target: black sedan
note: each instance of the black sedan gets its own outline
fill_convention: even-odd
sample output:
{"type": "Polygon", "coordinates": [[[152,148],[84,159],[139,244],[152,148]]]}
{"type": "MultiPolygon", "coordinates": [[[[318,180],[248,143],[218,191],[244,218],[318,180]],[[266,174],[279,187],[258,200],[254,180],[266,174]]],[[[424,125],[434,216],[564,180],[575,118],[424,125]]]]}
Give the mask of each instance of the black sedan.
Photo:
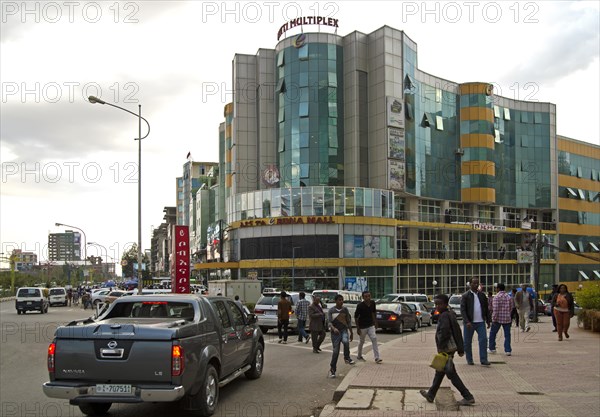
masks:
{"type": "Polygon", "coordinates": [[[403,333],[404,329],[409,328],[413,331],[416,331],[418,326],[418,320],[415,311],[410,308],[407,304],[399,302],[401,303],[386,303],[377,305],[376,315],[377,327],[387,330],[392,330],[399,334],[403,333]]]}

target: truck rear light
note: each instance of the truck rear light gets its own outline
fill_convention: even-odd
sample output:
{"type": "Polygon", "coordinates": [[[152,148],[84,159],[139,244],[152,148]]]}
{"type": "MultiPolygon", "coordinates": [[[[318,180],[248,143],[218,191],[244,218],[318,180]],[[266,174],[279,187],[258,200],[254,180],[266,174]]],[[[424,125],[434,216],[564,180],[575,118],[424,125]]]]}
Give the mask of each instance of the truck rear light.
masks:
{"type": "Polygon", "coordinates": [[[181,376],[183,372],[184,366],[184,359],[183,348],[179,345],[173,345],[172,348],[172,373],[171,371],[172,376],[181,376]]]}
{"type": "Polygon", "coordinates": [[[48,371],[50,372],[54,372],[55,370],[55,354],[56,346],[54,342],[49,345],[48,350],[47,363],[48,371]]]}

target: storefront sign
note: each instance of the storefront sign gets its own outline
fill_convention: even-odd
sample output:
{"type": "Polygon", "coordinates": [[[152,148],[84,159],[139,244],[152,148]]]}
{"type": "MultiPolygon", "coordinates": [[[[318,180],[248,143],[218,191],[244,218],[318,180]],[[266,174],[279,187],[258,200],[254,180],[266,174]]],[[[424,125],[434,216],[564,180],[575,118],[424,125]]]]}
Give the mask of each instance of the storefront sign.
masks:
{"type": "Polygon", "coordinates": [[[305,25],[320,25],[329,26],[333,27],[338,28],[338,19],[320,16],[309,16],[305,17],[300,17],[291,20],[282,25],[279,30],[277,36],[278,41],[284,33],[288,30],[293,28],[305,25]]]}
{"type": "Polygon", "coordinates": [[[474,230],[493,231],[506,231],[506,226],[499,226],[487,223],[475,223],[475,221],[472,225],[474,230]]]}
{"type": "Polygon", "coordinates": [[[175,225],[173,227],[173,235],[174,237],[172,251],[173,257],[171,265],[171,286],[175,293],[190,293],[190,261],[189,238],[189,226],[175,225]]]}
{"type": "Polygon", "coordinates": [[[534,261],[534,252],[532,251],[527,251],[517,250],[517,263],[520,264],[532,264],[534,261]]]}
{"type": "Polygon", "coordinates": [[[300,217],[285,217],[265,219],[261,219],[249,220],[241,221],[240,227],[269,226],[274,225],[301,224],[331,224],[335,223],[333,216],[302,216],[300,217]]]}

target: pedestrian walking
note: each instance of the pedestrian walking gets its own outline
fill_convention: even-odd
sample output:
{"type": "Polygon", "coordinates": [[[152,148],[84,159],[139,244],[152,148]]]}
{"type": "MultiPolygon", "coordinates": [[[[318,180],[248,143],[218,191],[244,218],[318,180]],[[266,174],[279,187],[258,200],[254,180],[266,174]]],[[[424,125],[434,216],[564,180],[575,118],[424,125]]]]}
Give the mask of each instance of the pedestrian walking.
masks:
{"type": "Polygon", "coordinates": [[[240,299],[239,295],[235,295],[234,297],[234,301],[239,307],[242,312],[244,312],[244,306],[241,300],[240,299]]]}
{"type": "Polygon", "coordinates": [[[517,292],[514,298],[516,307],[519,315],[519,327],[521,328],[521,332],[529,332],[530,330],[529,322],[530,318],[530,312],[534,309],[533,299],[532,295],[527,291],[528,284],[524,283],[521,287],[521,291],[517,292]]]}
{"type": "Polygon", "coordinates": [[[517,289],[513,288],[511,292],[512,306],[511,315],[511,319],[515,321],[515,327],[519,327],[519,315],[516,306],[515,298],[517,293],[517,289]]]}
{"type": "Polygon", "coordinates": [[[363,291],[362,294],[363,301],[358,304],[356,308],[355,315],[356,324],[359,337],[357,360],[364,361],[365,360],[362,354],[363,347],[366,336],[370,337],[375,361],[379,365],[382,361],[378,349],[376,333],[376,304],[371,298],[371,293],[368,291],[363,291]]]}
{"type": "Polygon", "coordinates": [[[557,291],[552,300],[552,305],[554,309],[554,314],[556,318],[558,337],[559,342],[563,340],[563,333],[568,340],[569,336],[568,332],[570,324],[570,320],[574,315],[574,301],[572,296],[568,291],[566,284],[560,284],[557,291]]]}
{"type": "Polygon", "coordinates": [[[472,351],[472,342],[473,334],[477,331],[478,339],[480,363],[485,366],[490,365],[487,356],[487,345],[486,322],[489,329],[490,325],[490,316],[488,306],[487,298],[484,293],[478,290],[479,286],[479,278],[472,278],[470,284],[470,290],[463,294],[461,300],[461,313],[463,318],[464,332],[464,348],[468,365],[474,365],[472,351]]]}
{"type": "Polygon", "coordinates": [[[281,291],[277,311],[278,321],[277,326],[279,339],[278,343],[287,344],[289,321],[289,316],[292,310],[291,302],[287,299],[287,295],[285,291],[281,291]]]}
{"type": "Polygon", "coordinates": [[[439,388],[445,375],[461,394],[463,398],[457,403],[460,405],[471,405],[475,403],[474,397],[464,384],[456,371],[453,358],[456,353],[461,357],[465,354],[464,346],[460,328],[455,313],[447,307],[449,299],[447,295],[441,294],[435,296],[434,301],[436,309],[439,314],[435,337],[436,345],[438,353],[444,352],[448,354],[448,361],[442,371],[436,371],[431,387],[427,390],[420,390],[420,393],[428,402],[433,403],[439,388]]]}
{"type": "Polygon", "coordinates": [[[73,293],[73,291],[70,287],[67,291],[67,305],[70,306],[72,305],[73,293]]]}
{"type": "Polygon", "coordinates": [[[310,340],[310,335],[308,335],[305,329],[308,316],[308,308],[310,304],[308,300],[305,299],[305,293],[300,291],[299,296],[299,300],[296,306],[296,310],[298,337],[298,342],[302,342],[304,338],[307,344],[310,340]]]}
{"type": "Polygon", "coordinates": [[[557,324],[556,317],[554,314],[554,305],[552,305],[552,301],[554,297],[558,292],[558,285],[553,283],[552,288],[552,292],[549,300],[551,305],[551,309],[550,313],[554,327],[553,332],[557,332],[557,324]]]}
{"type": "Polygon", "coordinates": [[[491,319],[492,323],[489,338],[489,348],[488,352],[494,354],[496,353],[496,337],[499,330],[502,327],[504,334],[504,351],[507,356],[511,356],[512,352],[511,343],[511,326],[512,322],[511,313],[513,302],[510,296],[505,291],[505,284],[501,283],[498,283],[497,288],[498,292],[492,300],[492,310],[491,319]]]}
{"type": "Polygon", "coordinates": [[[308,307],[309,325],[309,330],[311,334],[313,353],[320,353],[321,351],[320,347],[325,338],[325,313],[321,305],[321,298],[318,296],[314,296],[312,304],[308,307]]]}
{"type": "Polygon", "coordinates": [[[336,378],[337,364],[340,348],[340,343],[343,344],[343,351],[345,363],[353,365],[356,362],[351,359],[349,344],[353,339],[353,335],[351,321],[351,316],[348,310],[343,304],[343,295],[337,294],[334,299],[336,305],[329,309],[328,314],[333,350],[330,366],[329,377],[336,378]]]}

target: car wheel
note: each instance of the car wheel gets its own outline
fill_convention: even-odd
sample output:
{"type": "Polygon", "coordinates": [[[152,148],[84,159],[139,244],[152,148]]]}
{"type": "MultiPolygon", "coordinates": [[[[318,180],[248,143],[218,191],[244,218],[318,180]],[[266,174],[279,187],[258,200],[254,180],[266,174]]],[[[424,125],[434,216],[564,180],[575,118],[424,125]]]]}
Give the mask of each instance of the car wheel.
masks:
{"type": "Polygon", "coordinates": [[[96,306],[100,303],[100,302],[99,298],[98,300],[97,298],[96,301],[95,299],[93,303],[95,307],[96,306]]]}
{"type": "Polygon", "coordinates": [[[245,372],[245,376],[249,379],[257,379],[261,376],[263,368],[264,360],[264,356],[263,352],[264,350],[263,345],[259,343],[257,346],[251,366],[249,370],[245,372]]]}
{"type": "Polygon", "coordinates": [[[200,415],[205,416],[210,416],[215,413],[218,401],[219,393],[219,384],[217,372],[213,365],[208,365],[203,383],[197,395],[199,396],[199,407],[200,415]]]}
{"type": "Polygon", "coordinates": [[[111,407],[112,403],[80,403],[79,406],[81,412],[87,415],[92,416],[101,416],[106,414],[111,407]]]}
{"type": "Polygon", "coordinates": [[[399,325],[396,330],[397,335],[398,334],[402,334],[404,330],[404,325],[403,321],[400,321],[399,325]]]}
{"type": "Polygon", "coordinates": [[[21,310],[17,310],[17,314],[20,315],[21,314],[21,310]]]}
{"type": "Polygon", "coordinates": [[[420,328],[422,327],[422,319],[419,319],[417,323],[417,327],[420,328]]]}
{"type": "Polygon", "coordinates": [[[430,318],[428,322],[428,327],[431,327],[433,325],[433,321],[431,317],[430,318]]]}
{"type": "Polygon", "coordinates": [[[412,328],[411,327],[411,331],[416,332],[418,327],[421,327],[417,325],[419,324],[416,320],[412,328]]]}

